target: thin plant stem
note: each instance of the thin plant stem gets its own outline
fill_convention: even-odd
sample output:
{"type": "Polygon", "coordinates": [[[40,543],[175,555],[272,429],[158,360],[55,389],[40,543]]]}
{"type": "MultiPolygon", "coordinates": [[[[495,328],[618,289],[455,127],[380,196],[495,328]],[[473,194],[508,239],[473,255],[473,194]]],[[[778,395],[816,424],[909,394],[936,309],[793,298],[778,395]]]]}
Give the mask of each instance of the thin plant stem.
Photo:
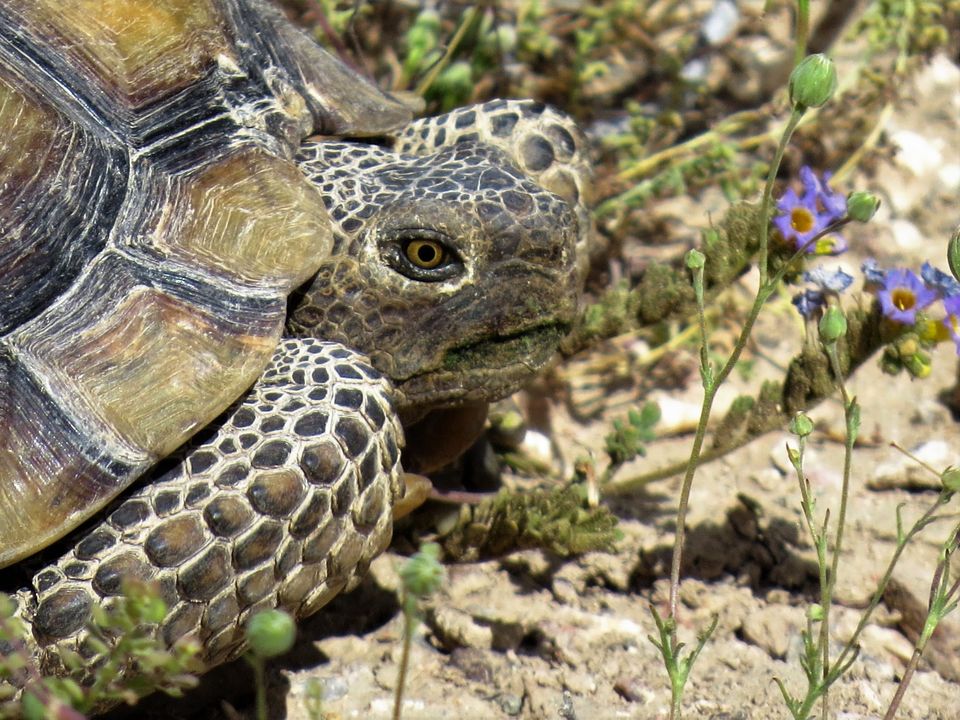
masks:
{"type": "Polygon", "coordinates": [[[798,65],[806,55],[807,49],[807,43],[810,29],[809,16],[809,0],[797,0],[797,7],[796,38],[794,61],[794,68],[798,65]]]}
{"type": "Polygon", "coordinates": [[[955,580],[951,588],[944,592],[943,588],[945,573],[949,572],[949,559],[951,554],[956,551],[960,538],[960,524],[951,533],[951,539],[944,548],[942,557],[935,572],[931,588],[931,595],[925,625],[915,645],[914,651],[901,679],[896,692],[884,716],[884,720],[893,720],[916,670],[927,645],[942,617],[956,606],[957,600],[951,600],[960,590],[960,579],[955,580]]]}
{"type": "MultiPolygon", "coordinates": [[[[769,220],[771,213],[773,186],[787,145],[793,133],[804,114],[804,108],[796,106],[792,111],[772,161],[765,186],[761,208],[761,233],[759,253],[760,285],[753,304],[730,355],[716,376],[707,361],[707,353],[702,292],[697,293],[697,309],[701,330],[701,375],[703,380],[704,392],[700,415],[688,462],[682,483],[677,514],[677,524],[671,562],[671,576],[669,602],[670,641],[673,646],[678,646],[677,627],[677,615],[680,579],[687,515],[691,490],[706,434],[709,419],[717,391],[735,367],[746,346],[754,325],[765,302],[774,291],[786,268],[782,267],[771,281],[768,268],[769,220]]],[[[671,720],[676,720],[680,717],[679,700],[675,692],[670,714],[671,720]]],[[[803,248],[797,254],[803,254],[803,248]]]]}
{"type": "Polygon", "coordinates": [[[927,509],[898,543],[892,556],[878,585],[849,640],[837,659],[835,666],[841,666],[850,659],[849,656],[857,645],[860,636],[868,624],[873,612],[880,603],[899,560],[902,554],[913,538],[933,520],[936,512],[949,501],[948,493],[941,493],[936,502],[927,509]]]}
{"type": "Polygon", "coordinates": [[[403,603],[404,609],[404,623],[403,640],[401,660],[395,687],[392,720],[401,720],[402,712],[402,700],[406,681],[412,638],[416,623],[414,610],[412,606],[415,601],[404,591],[403,603]]]}
{"type": "MultiPolygon", "coordinates": [[[[827,344],[827,352],[835,378],[843,398],[846,426],[844,459],[840,506],[837,521],[833,552],[828,581],[827,603],[823,608],[823,621],[821,627],[821,637],[823,657],[823,676],[825,682],[828,678],[830,670],[829,655],[829,630],[830,608],[837,575],[842,548],[848,502],[853,452],[859,423],[855,416],[858,412],[855,400],[850,398],[845,385],[836,342],[827,344]]],[[[829,687],[824,692],[822,706],[822,718],[826,720],[829,706],[829,687]]]]}
{"type": "Polygon", "coordinates": [[[769,221],[771,210],[773,187],[786,147],[804,113],[803,109],[795,107],[792,111],[779,143],[769,170],[764,189],[761,210],[761,217],[764,221],[761,228],[761,239],[759,251],[759,260],[760,284],[762,289],[767,283],[769,270],[768,265],[769,221]]]}
{"type": "Polygon", "coordinates": [[[416,87],[414,93],[422,98],[442,71],[446,67],[469,28],[473,23],[478,13],[478,8],[472,5],[464,14],[456,31],[449,43],[443,55],[434,65],[416,87]]]}
{"type": "Polygon", "coordinates": [[[255,685],[255,709],[257,720],[267,720],[267,701],[266,692],[265,663],[264,659],[254,654],[249,654],[248,659],[253,669],[255,685]]]}

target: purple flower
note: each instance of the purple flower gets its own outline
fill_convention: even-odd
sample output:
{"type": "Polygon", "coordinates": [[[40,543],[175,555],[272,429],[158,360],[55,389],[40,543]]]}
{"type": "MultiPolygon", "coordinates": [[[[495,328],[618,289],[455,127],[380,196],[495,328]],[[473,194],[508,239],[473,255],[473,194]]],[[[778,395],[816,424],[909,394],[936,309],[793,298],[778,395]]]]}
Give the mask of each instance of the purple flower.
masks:
{"type": "Polygon", "coordinates": [[[818,290],[807,289],[792,298],[792,303],[797,309],[803,317],[809,320],[816,316],[820,309],[824,307],[826,302],[826,296],[822,291],[818,290]]]}
{"type": "Polygon", "coordinates": [[[832,272],[821,266],[804,273],[804,280],[815,285],[816,289],[807,289],[792,298],[792,303],[805,319],[813,319],[825,305],[828,295],[836,295],[847,289],[853,281],[853,277],[839,268],[832,272]]]}
{"type": "Polygon", "coordinates": [[[811,271],[805,272],[803,276],[805,281],[815,284],[823,291],[834,293],[840,293],[847,289],[852,283],[854,278],[839,268],[832,272],[828,271],[825,266],[820,266],[811,271]]]}
{"type": "Polygon", "coordinates": [[[822,182],[809,167],[805,166],[800,169],[800,176],[803,187],[803,196],[798,195],[794,188],[789,188],[777,202],[777,208],[780,214],[772,222],[785,240],[793,242],[797,248],[811,254],[824,255],[837,255],[847,250],[847,242],[840,235],[832,234],[810,242],[827,227],[844,216],[846,211],[846,198],[828,188],[825,182],[830,178],[827,173],[822,182]]]}
{"type": "Polygon", "coordinates": [[[822,181],[816,177],[815,173],[807,166],[802,166],[799,173],[801,180],[807,193],[815,193],[818,201],[826,214],[831,218],[831,222],[846,215],[847,201],[844,196],[831,190],[828,185],[832,173],[828,172],[824,173],[822,181]]]}
{"type": "Polygon", "coordinates": [[[944,299],[943,304],[946,311],[946,316],[943,321],[944,325],[955,343],[957,354],[960,355],[960,295],[951,295],[944,299]]]}
{"type": "Polygon", "coordinates": [[[885,273],[880,269],[878,261],[870,257],[862,263],[861,270],[865,277],[866,283],[869,285],[881,286],[884,282],[885,273]]]}
{"type": "Polygon", "coordinates": [[[878,295],[883,313],[889,319],[906,324],[913,324],[916,320],[916,312],[930,305],[937,297],[936,293],[927,287],[917,275],[908,269],[897,268],[886,271],[884,275],[883,283],[878,295]]]}
{"type": "Polygon", "coordinates": [[[933,266],[928,262],[924,262],[921,268],[921,277],[928,286],[939,292],[942,297],[947,298],[960,294],[960,283],[953,277],[933,266]]]}

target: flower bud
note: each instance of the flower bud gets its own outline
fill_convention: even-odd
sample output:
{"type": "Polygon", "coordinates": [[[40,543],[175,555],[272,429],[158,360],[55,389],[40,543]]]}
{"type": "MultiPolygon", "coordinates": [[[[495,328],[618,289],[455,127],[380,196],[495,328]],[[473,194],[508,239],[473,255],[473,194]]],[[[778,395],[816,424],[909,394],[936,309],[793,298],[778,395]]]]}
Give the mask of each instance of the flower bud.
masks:
{"type": "Polygon", "coordinates": [[[833,95],[837,86],[837,74],[833,61],[823,54],[818,53],[806,57],[796,66],[791,74],[789,82],[789,91],[791,103],[798,108],[819,107],[826,103],[833,95]]]}
{"type": "Polygon", "coordinates": [[[913,333],[909,333],[899,338],[896,342],[895,347],[901,359],[909,358],[919,353],[920,347],[917,336],[913,333]]]}
{"type": "Polygon", "coordinates": [[[797,412],[789,424],[789,431],[794,434],[800,437],[805,437],[810,435],[814,429],[814,425],[811,419],[805,413],[797,412]]]}
{"type": "Polygon", "coordinates": [[[823,343],[831,343],[836,341],[845,336],[847,331],[847,321],[841,309],[835,305],[830,305],[825,311],[819,322],[819,334],[820,338],[823,343]]]}
{"type": "Polygon", "coordinates": [[[951,492],[960,492],[960,468],[950,466],[941,473],[941,480],[944,490],[951,492]]]}
{"type": "Polygon", "coordinates": [[[685,265],[691,270],[703,268],[705,263],[705,255],[701,252],[695,249],[690,249],[685,256],[685,265]]]}
{"type": "Polygon", "coordinates": [[[948,263],[952,274],[954,278],[960,281],[960,226],[954,232],[948,243],[947,253],[948,263]]]}
{"type": "Polygon", "coordinates": [[[863,191],[856,191],[848,195],[847,200],[847,214],[849,218],[857,222],[866,223],[873,217],[880,205],[880,200],[874,194],[863,191]]]}
{"type": "Polygon", "coordinates": [[[294,620],[290,615],[280,610],[274,609],[259,612],[252,617],[247,625],[246,636],[252,652],[260,658],[269,658],[281,655],[289,651],[294,643],[296,632],[294,620]]]}
{"type": "Polygon", "coordinates": [[[437,543],[426,543],[400,568],[400,575],[405,588],[410,595],[417,597],[426,597],[438,589],[443,579],[443,568],[439,561],[441,549],[437,543]]]}
{"type": "Polygon", "coordinates": [[[931,358],[923,352],[917,352],[916,354],[903,358],[902,362],[904,366],[911,375],[919,379],[923,379],[929,376],[932,370],[931,358]]]}
{"type": "Polygon", "coordinates": [[[507,22],[497,26],[495,32],[495,36],[497,40],[497,46],[500,52],[506,55],[513,52],[517,45],[517,31],[515,27],[507,22]]]}

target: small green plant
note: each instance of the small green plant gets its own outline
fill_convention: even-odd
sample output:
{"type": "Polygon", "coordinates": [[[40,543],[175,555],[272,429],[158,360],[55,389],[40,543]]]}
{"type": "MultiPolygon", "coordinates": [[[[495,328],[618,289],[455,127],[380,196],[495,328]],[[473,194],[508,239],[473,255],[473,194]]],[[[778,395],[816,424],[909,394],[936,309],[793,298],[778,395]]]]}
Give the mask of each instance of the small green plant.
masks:
{"type": "Polygon", "coordinates": [[[504,490],[475,504],[464,504],[453,522],[442,531],[438,540],[446,557],[456,562],[472,562],[501,557],[509,553],[529,549],[542,549],[560,557],[568,557],[589,552],[611,552],[621,536],[615,516],[605,507],[589,507],[585,501],[586,489],[578,484],[553,489],[516,492],[504,490]]]}
{"type": "MultiPolygon", "coordinates": [[[[817,701],[821,701],[824,714],[828,712],[829,688],[852,666],[859,653],[859,638],[882,599],[895,567],[908,544],[924,529],[944,517],[939,511],[949,503],[955,491],[956,471],[951,467],[940,473],[927,468],[941,478],[943,489],[937,498],[909,529],[905,529],[898,508],[896,521],[897,541],[894,552],[855,630],[836,658],[830,656],[830,613],[842,549],[854,445],[860,427],[860,411],[856,400],[848,395],[841,383],[846,423],[844,464],[839,513],[831,526],[830,510],[819,512],[803,464],[807,439],[813,428],[812,422],[803,414],[798,414],[791,424],[791,432],[798,437],[798,447],[788,447],[788,455],[798,477],[803,518],[814,545],[819,572],[820,602],[810,606],[807,615],[807,627],[802,636],[804,648],[800,661],[808,686],[803,696],[794,696],[780,679],[775,680],[794,720],[807,720],[817,701]]],[[[915,645],[915,651],[884,719],[890,720],[894,717],[932,632],[943,618],[956,608],[960,590],[960,582],[951,578],[950,562],[960,540],[960,524],[956,524],[942,544],[939,563],[933,578],[927,617],[922,632],[915,645]]],[[[836,343],[844,324],[838,320],[825,320],[821,325],[821,341],[836,368],[838,362],[836,343]]]]}
{"type": "Polygon", "coordinates": [[[400,568],[401,588],[401,607],[403,615],[403,643],[401,660],[395,688],[393,712],[393,720],[400,720],[402,716],[402,702],[408,668],[412,638],[420,619],[419,603],[438,590],[444,578],[444,570],[439,561],[441,549],[437,543],[426,543],[400,568]]]}
{"type": "Polygon", "coordinates": [[[266,673],[266,661],[287,653],[292,648],[296,638],[296,626],[292,617],[287,613],[278,609],[259,611],[251,617],[246,627],[246,637],[249,647],[246,657],[253,669],[256,689],[256,712],[258,720],[267,720],[266,673]]]}
{"type": "Polygon", "coordinates": [[[610,459],[610,463],[606,473],[607,477],[611,476],[620,465],[646,453],[645,444],[651,441],[655,438],[654,426],[660,421],[660,410],[657,403],[647,403],[639,410],[632,409],[628,411],[626,422],[618,419],[613,421],[613,431],[605,437],[606,451],[610,459]]]}
{"type": "Polygon", "coordinates": [[[22,717],[28,720],[47,718],[78,720],[97,710],[121,702],[133,705],[139,698],[158,690],[177,697],[197,683],[199,645],[191,640],[183,640],[168,649],[155,631],[166,615],[168,609],[153,585],[132,582],[125,585],[124,594],[108,607],[95,607],[84,643],[85,651],[93,653],[93,657],[85,657],[64,648],[60,652],[65,674],[59,677],[43,677],[29,648],[25,627],[16,617],[13,603],[8,597],[0,595],[0,647],[10,648],[0,659],[0,718],[22,717]]]}

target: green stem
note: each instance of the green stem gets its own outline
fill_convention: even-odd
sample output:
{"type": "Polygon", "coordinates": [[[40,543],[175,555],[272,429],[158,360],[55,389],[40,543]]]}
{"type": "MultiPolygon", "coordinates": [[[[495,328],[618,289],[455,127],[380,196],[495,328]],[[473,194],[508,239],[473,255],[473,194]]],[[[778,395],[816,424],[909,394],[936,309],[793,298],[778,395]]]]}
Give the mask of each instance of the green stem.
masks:
{"type": "Polygon", "coordinates": [[[951,610],[945,607],[960,590],[960,580],[955,581],[952,587],[944,593],[945,574],[949,572],[949,559],[951,554],[956,551],[960,535],[960,526],[957,526],[951,534],[953,540],[948,542],[934,576],[931,592],[931,600],[924,628],[916,642],[914,651],[901,679],[896,692],[884,716],[884,720],[893,720],[907,690],[928,642],[943,616],[951,610]]]}
{"type": "Polygon", "coordinates": [[[254,675],[256,695],[255,705],[256,711],[256,716],[258,720],[267,720],[267,700],[266,693],[265,662],[263,658],[255,655],[247,656],[253,669],[254,675]]]}
{"type": "Polygon", "coordinates": [[[442,70],[446,68],[460,43],[477,16],[478,8],[473,5],[465,12],[455,33],[442,56],[417,86],[414,93],[422,98],[432,85],[442,70]]]}
{"type": "Polygon", "coordinates": [[[759,262],[760,282],[761,288],[767,284],[769,270],[768,263],[769,220],[771,216],[771,210],[773,187],[787,145],[803,115],[805,110],[795,107],[792,111],[779,143],[768,173],[764,189],[761,210],[761,217],[765,220],[762,224],[761,231],[761,239],[759,251],[759,262]]]}
{"type": "Polygon", "coordinates": [[[800,63],[806,55],[807,49],[807,43],[809,35],[809,0],[798,0],[797,5],[797,13],[796,36],[794,67],[800,63]]]}
{"type": "Polygon", "coordinates": [[[412,606],[415,601],[404,591],[402,603],[404,610],[404,624],[402,654],[394,695],[393,720],[401,720],[402,712],[402,702],[406,679],[413,633],[415,628],[415,614],[412,606]]]}
{"type": "MultiPolygon", "coordinates": [[[[763,305],[773,292],[777,283],[786,270],[786,265],[770,281],[767,266],[770,211],[774,181],[787,144],[803,114],[803,109],[794,109],[785,129],[772,162],[764,192],[761,214],[760,270],[761,282],[754,302],[731,354],[718,374],[707,381],[708,367],[701,367],[704,378],[705,391],[697,428],[681,488],[671,566],[671,578],[669,608],[669,619],[676,621],[680,571],[685,533],[686,518],[692,484],[699,461],[710,415],[717,390],[733,370],[746,346],[763,305]]],[[[706,336],[701,338],[701,357],[705,357],[706,336]]],[[[702,295],[698,300],[698,312],[702,318],[702,295]]],[[[676,639],[675,626],[671,636],[676,639]]]]}
{"type": "Polygon", "coordinates": [[[949,494],[942,492],[936,501],[913,525],[904,537],[899,539],[896,548],[876,589],[862,615],[858,624],[836,662],[834,667],[843,666],[858,643],[859,637],[868,624],[873,612],[881,601],[897,564],[902,554],[912,539],[925,527],[931,522],[937,510],[949,501],[949,494]]]}

